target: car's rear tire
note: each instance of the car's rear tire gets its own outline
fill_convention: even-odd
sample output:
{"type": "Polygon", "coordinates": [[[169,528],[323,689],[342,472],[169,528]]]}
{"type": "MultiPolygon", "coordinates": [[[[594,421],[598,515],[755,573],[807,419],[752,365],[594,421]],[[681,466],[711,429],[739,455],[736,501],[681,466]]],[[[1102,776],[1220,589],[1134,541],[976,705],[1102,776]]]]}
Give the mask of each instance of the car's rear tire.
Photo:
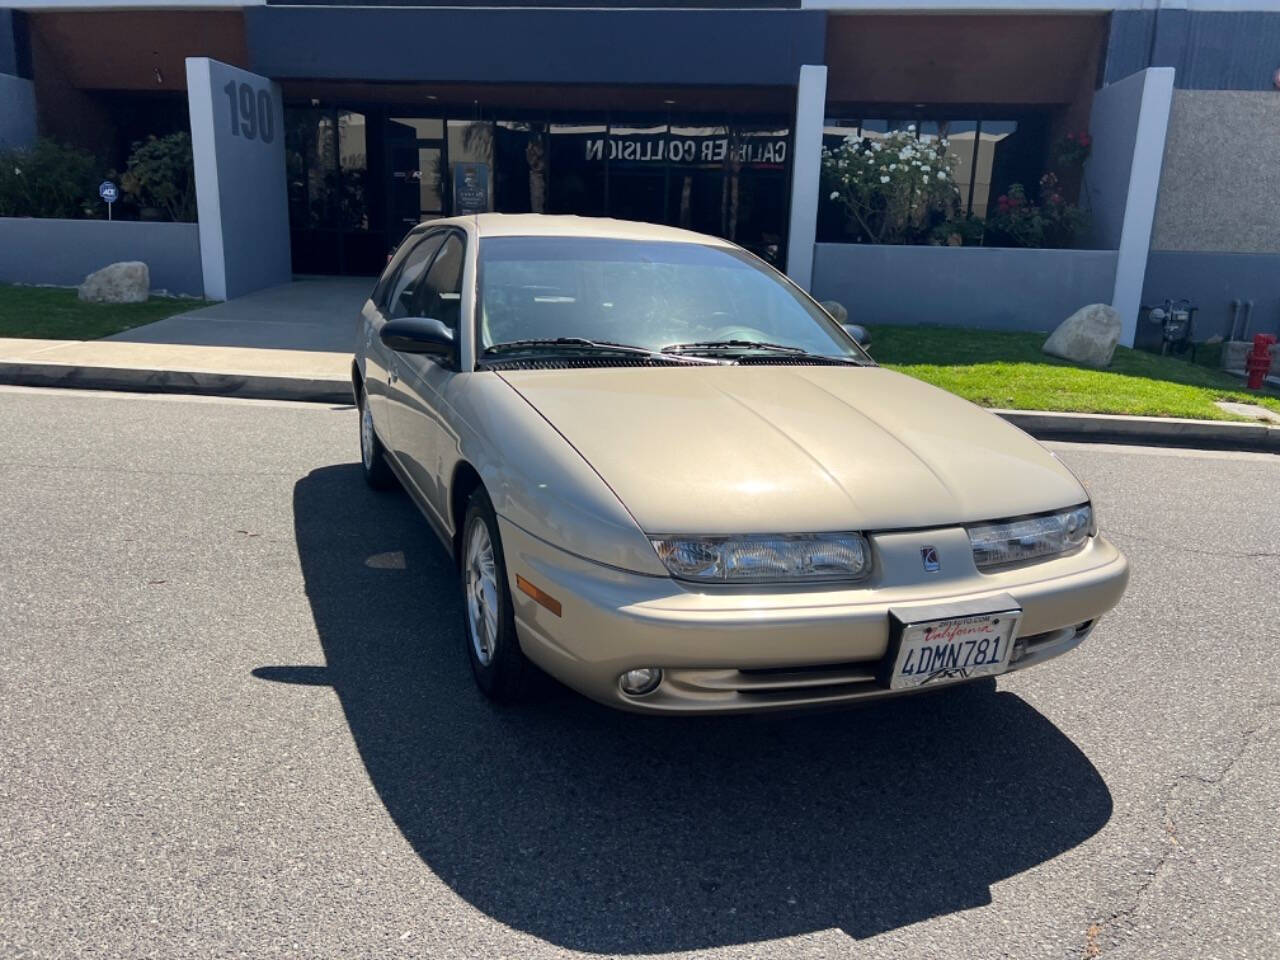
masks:
{"type": "Polygon", "coordinates": [[[467,653],[476,683],[486,696],[498,703],[513,703],[526,695],[533,670],[522,652],[516,633],[513,605],[495,511],[485,490],[481,486],[471,494],[463,521],[459,565],[460,578],[463,594],[463,626],[467,653]]]}
{"type": "Polygon", "coordinates": [[[379,490],[393,489],[397,484],[397,480],[387,460],[386,450],[377,436],[365,388],[361,384],[358,400],[358,407],[360,419],[360,437],[361,461],[363,476],[370,487],[379,490]]]}

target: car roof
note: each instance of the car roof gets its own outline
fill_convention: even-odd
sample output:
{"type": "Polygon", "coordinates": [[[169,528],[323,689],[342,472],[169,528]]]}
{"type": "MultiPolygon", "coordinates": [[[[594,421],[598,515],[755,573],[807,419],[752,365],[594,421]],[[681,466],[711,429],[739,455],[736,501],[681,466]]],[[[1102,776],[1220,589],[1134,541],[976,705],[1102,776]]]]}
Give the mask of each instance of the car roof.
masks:
{"type": "Polygon", "coordinates": [[[480,238],[510,236],[533,237],[574,237],[641,240],[653,242],[693,243],[726,247],[734,246],[724,239],[678,228],[650,223],[604,218],[569,215],[483,213],[470,216],[431,221],[422,227],[470,222],[480,238]]]}

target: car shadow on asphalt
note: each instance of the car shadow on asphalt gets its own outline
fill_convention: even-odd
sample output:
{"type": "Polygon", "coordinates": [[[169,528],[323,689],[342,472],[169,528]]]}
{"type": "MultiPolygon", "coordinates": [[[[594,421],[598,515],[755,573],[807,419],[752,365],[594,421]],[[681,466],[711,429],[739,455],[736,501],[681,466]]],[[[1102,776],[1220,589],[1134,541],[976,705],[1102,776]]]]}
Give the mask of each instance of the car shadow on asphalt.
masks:
{"type": "Polygon", "coordinates": [[[375,494],[364,487],[357,464],[316,469],[294,487],[295,531],[305,585],[326,663],[256,669],[262,679],[334,686],[373,786],[396,824],[428,868],[471,904],[501,923],[571,949],[614,954],[687,950],[761,941],[835,927],[859,938],[990,902],[990,885],[1055,857],[1095,834],[1109,819],[1113,801],[1096,768],[1054,725],[1018,696],[979,685],[837,713],[674,719],[630,715],[599,706],[553,684],[528,704],[504,709],[488,704],[473,686],[465,654],[456,578],[443,550],[404,494],[375,494]]]}

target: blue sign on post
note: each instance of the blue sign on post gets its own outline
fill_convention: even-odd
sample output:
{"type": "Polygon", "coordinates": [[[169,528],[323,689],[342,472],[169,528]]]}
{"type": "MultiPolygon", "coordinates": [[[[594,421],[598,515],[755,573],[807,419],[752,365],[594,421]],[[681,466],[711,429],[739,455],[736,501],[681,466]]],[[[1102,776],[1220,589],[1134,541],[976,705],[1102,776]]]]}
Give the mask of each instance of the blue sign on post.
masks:
{"type": "Polygon", "coordinates": [[[99,194],[101,199],[107,203],[108,207],[108,219],[112,220],[112,206],[118,199],[119,193],[117,185],[109,180],[104,180],[99,186],[99,194]]]}

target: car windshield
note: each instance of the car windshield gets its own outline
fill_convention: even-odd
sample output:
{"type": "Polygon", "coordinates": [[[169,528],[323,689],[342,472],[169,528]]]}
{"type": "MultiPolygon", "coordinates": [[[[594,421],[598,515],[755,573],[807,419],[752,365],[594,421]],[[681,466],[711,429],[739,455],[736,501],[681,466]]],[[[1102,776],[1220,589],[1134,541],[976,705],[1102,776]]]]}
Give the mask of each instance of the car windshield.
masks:
{"type": "Polygon", "coordinates": [[[776,353],[806,352],[818,355],[863,360],[867,357],[830,317],[757,259],[737,249],[692,243],[576,237],[494,237],[480,241],[480,350],[518,341],[543,341],[526,345],[529,350],[573,348],[574,343],[548,344],[554,340],[622,344],[683,354],[776,353]]]}

